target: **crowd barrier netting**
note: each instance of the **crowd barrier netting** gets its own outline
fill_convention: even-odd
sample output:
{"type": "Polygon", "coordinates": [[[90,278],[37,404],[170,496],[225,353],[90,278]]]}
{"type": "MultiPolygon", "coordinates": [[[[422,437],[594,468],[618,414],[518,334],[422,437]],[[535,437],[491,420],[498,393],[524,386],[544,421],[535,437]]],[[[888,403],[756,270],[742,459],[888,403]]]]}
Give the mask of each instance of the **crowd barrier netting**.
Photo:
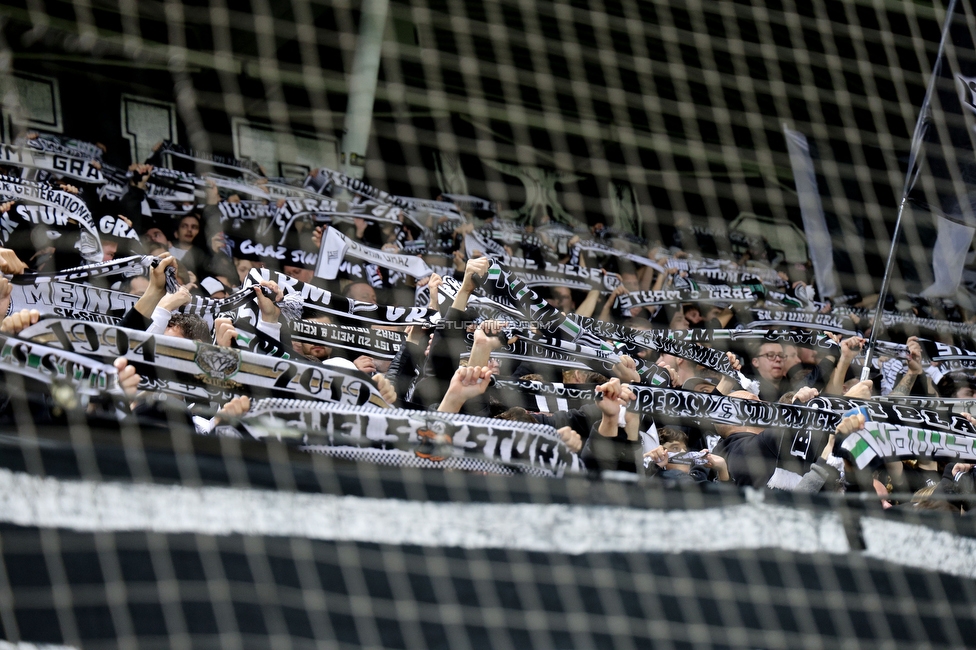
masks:
{"type": "MultiPolygon", "coordinates": [[[[0,648],[962,648],[976,639],[976,525],[957,509],[974,495],[928,496],[915,508],[910,493],[881,496],[867,487],[809,495],[720,484],[674,486],[637,472],[593,466],[547,425],[424,412],[442,398],[411,384],[408,408],[388,412],[386,387],[369,376],[407,343],[395,327],[431,328],[444,319],[411,284],[432,271],[442,275],[441,307],[466,291],[449,247],[492,257],[469,308],[512,320],[494,357],[506,365],[531,356],[545,369],[609,372],[641,348],[696,364],[709,381],[760,390],[724,354],[771,340],[837,350],[821,333],[862,334],[870,327],[899,209],[904,212],[878,353],[887,359],[871,377],[894,395],[909,366],[907,336],[918,333],[925,362],[976,386],[972,257],[976,96],[976,7],[969,1],[922,3],[863,0],[644,1],[346,0],[12,0],[0,6],[0,205],[0,246],[36,246],[38,259],[74,260],[37,276],[8,274],[11,310],[39,307],[41,319],[0,342],[0,648]],[[213,231],[198,218],[205,249],[247,262],[237,286],[222,285],[215,266],[183,310],[204,320],[235,316],[235,351],[216,334],[183,343],[118,322],[136,302],[131,276],[155,273],[149,231],[180,223],[186,202],[232,232],[211,246],[213,231]],[[359,47],[375,7],[383,5],[376,89],[366,150],[343,158],[359,47]],[[656,337],[627,317],[630,309],[665,330],[690,302],[734,308],[739,329],[656,337]],[[617,281],[628,289],[598,317],[566,318],[543,303],[614,291],[617,281]],[[325,345],[374,358],[369,368],[313,365],[295,356],[325,345]],[[142,373],[145,407],[129,418],[118,355],[142,373]],[[155,165],[133,221],[99,208],[122,205],[148,159],[155,165]],[[250,394],[253,416],[209,421],[228,400],[250,394]],[[372,300],[341,294],[337,276],[376,288],[372,300]],[[18,220],[50,228],[43,243],[14,235],[18,220]],[[279,329],[261,327],[267,298],[275,299],[279,329]],[[756,334],[757,328],[805,326],[804,333],[756,334]],[[270,280],[286,290],[253,297],[253,287],[270,280]],[[580,258],[605,262],[609,274],[581,266],[580,258]],[[370,236],[399,228],[384,248],[370,236]],[[314,243],[311,225],[336,225],[314,243]],[[56,179],[82,187],[80,194],[48,184],[56,179]],[[55,246],[69,225],[77,244],[55,246]]],[[[811,462],[853,403],[822,398],[809,409],[680,396],[681,384],[642,356],[635,361],[642,435],[655,442],[665,422],[783,426],[793,435],[785,460],[811,462]]],[[[950,403],[910,386],[903,400],[874,401],[873,423],[847,439],[848,477],[898,456],[976,459],[976,428],[960,415],[973,407],[972,394],[950,403]]],[[[570,387],[535,376],[498,378],[492,387],[513,406],[554,413],[590,408],[586,426],[600,422],[594,379],[570,387]]]]}

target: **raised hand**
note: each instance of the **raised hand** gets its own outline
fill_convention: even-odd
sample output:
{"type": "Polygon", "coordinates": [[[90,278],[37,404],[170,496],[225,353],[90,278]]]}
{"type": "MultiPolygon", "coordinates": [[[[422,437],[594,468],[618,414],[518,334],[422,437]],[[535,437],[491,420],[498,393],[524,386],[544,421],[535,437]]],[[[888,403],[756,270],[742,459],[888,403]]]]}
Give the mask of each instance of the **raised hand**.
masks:
{"type": "Polygon", "coordinates": [[[469,293],[476,288],[475,277],[483,277],[487,272],[490,266],[490,260],[486,258],[469,259],[466,265],[464,277],[462,284],[461,290],[469,293]]]}
{"type": "Polygon", "coordinates": [[[397,399],[397,395],[393,384],[382,374],[375,374],[372,378],[384,400],[390,404],[393,404],[397,399]]]}
{"type": "Polygon", "coordinates": [[[227,318],[217,318],[214,322],[215,341],[218,346],[231,347],[233,342],[236,340],[238,333],[231,320],[227,318]]]}
{"type": "Polygon", "coordinates": [[[31,325],[35,324],[39,321],[40,315],[39,311],[35,309],[31,310],[23,309],[4,318],[0,325],[0,333],[15,335],[19,333],[31,325]]]}
{"type": "Polygon", "coordinates": [[[842,419],[842,420],[835,430],[836,435],[846,435],[864,428],[865,424],[865,416],[860,413],[856,413],[842,419]]]}
{"type": "Polygon", "coordinates": [[[157,306],[172,312],[189,303],[191,299],[191,295],[189,290],[186,286],[182,286],[179,290],[171,294],[167,294],[162,297],[157,306]]]}
{"type": "Polygon", "coordinates": [[[267,280],[262,280],[259,285],[253,287],[261,313],[261,319],[266,322],[277,322],[280,314],[280,309],[276,303],[281,302],[284,296],[283,292],[275,282],[267,280]],[[259,287],[267,287],[275,293],[273,300],[264,295],[259,287]]]}
{"type": "Polygon", "coordinates": [[[663,445],[659,445],[659,446],[643,454],[643,458],[649,458],[652,462],[660,467],[664,468],[669,460],[668,451],[663,445]]]}
{"type": "Polygon", "coordinates": [[[856,399],[862,399],[866,400],[872,398],[873,380],[865,380],[857,383],[848,391],[844,395],[844,397],[856,399]]]}
{"type": "Polygon", "coordinates": [[[365,355],[361,355],[354,360],[353,363],[359,370],[367,374],[372,374],[376,372],[375,360],[371,357],[365,355]]]}
{"type": "Polygon", "coordinates": [[[224,407],[219,410],[216,417],[216,423],[218,424],[223,421],[239,418],[245,414],[249,410],[251,405],[250,398],[246,396],[237,396],[225,403],[224,407]]]}
{"type": "Polygon", "coordinates": [[[569,426],[566,426],[556,430],[562,440],[572,452],[577,453],[581,451],[583,445],[581,437],[578,433],[569,426]]]}
{"type": "Polygon", "coordinates": [[[23,273],[28,267],[25,263],[21,261],[13,250],[5,248],[0,248],[0,272],[14,275],[23,273]]]}
{"type": "Polygon", "coordinates": [[[613,378],[608,382],[600,385],[596,387],[595,392],[602,395],[602,399],[598,400],[597,403],[604,415],[604,419],[608,416],[615,418],[618,416],[621,407],[625,406],[635,399],[636,397],[627,384],[622,384],[618,378],[613,378]]]}
{"type": "Polygon", "coordinates": [[[125,357],[117,357],[113,363],[118,373],[118,383],[124,394],[130,398],[134,398],[138,391],[138,386],[141,380],[141,376],[136,371],[135,367],[130,365],[125,357]]]}
{"type": "Polygon", "coordinates": [[[458,368],[451,380],[450,385],[438,409],[441,412],[452,412],[457,413],[466,401],[484,393],[488,388],[492,371],[488,366],[465,367],[458,368]]]}
{"type": "Polygon", "coordinates": [[[819,395],[819,391],[813,387],[804,386],[797,390],[794,395],[793,402],[802,404],[807,402],[819,395]]]}

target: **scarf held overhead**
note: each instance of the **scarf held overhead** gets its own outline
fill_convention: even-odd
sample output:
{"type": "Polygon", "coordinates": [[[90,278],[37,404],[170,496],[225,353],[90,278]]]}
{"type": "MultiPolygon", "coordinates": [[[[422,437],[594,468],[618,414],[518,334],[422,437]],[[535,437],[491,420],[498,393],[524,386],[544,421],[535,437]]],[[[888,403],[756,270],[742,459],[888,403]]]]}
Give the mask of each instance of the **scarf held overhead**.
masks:
{"type": "Polygon", "coordinates": [[[141,376],[140,389],[164,391],[198,401],[224,402],[238,395],[295,397],[361,405],[368,403],[382,407],[388,406],[373,383],[360,373],[320,364],[309,364],[169,336],[156,335],[115,326],[56,319],[46,319],[22,331],[20,337],[43,344],[57,346],[67,352],[107,359],[124,356],[141,376]]]}

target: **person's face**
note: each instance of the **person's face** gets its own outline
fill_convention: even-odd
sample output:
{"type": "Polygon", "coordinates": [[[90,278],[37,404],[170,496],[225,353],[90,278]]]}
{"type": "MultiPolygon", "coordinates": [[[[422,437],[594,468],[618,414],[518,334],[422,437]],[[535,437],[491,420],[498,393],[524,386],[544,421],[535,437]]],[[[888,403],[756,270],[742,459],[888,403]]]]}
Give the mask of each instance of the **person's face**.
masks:
{"type": "Polygon", "coordinates": [[[639,288],[639,284],[637,274],[630,272],[621,273],[621,280],[628,292],[636,292],[639,288]]]}
{"type": "Polygon", "coordinates": [[[177,242],[183,244],[191,244],[199,233],[200,228],[199,221],[194,217],[184,217],[179,224],[177,232],[177,242]]]}
{"type": "Polygon", "coordinates": [[[796,347],[796,353],[798,358],[801,363],[812,365],[817,365],[818,363],[817,353],[814,349],[802,347],[796,347]]]}
{"type": "Polygon", "coordinates": [[[356,283],[350,287],[348,297],[354,300],[375,304],[377,303],[377,299],[375,291],[370,285],[363,283],[356,283]]]}
{"type": "Polygon", "coordinates": [[[255,266],[250,260],[235,260],[235,266],[237,270],[239,278],[239,282],[243,282],[247,276],[251,268],[255,266]]]}
{"type": "Polygon", "coordinates": [[[953,397],[958,398],[973,398],[975,393],[972,386],[964,386],[955,391],[953,397]]]}
{"type": "Polygon", "coordinates": [[[158,228],[151,228],[146,231],[145,236],[150,242],[164,246],[168,243],[168,241],[163,231],[158,228]]]}
{"type": "Polygon", "coordinates": [[[694,325],[702,322],[703,318],[698,308],[690,308],[684,311],[684,315],[686,319],[690,324],[694,325]]]}
{"type": "MultiPolygon", "coordinates": [[[[332,348],[319,344],[313,344],[301,342],[301,353],[309,357],[321,360],[330,359],[332,352],[332,348]]],[[[309,320],[328,324],[331,322],[328,317],[316,317],[309,320]]]]}
{"type": "Polygon", "coordinates": [[[797,352],[797,348],[791,345],[782,346],[784,355],[783,366],[785,372],[800,362],[797,352]]]}
{"type": "Polygon", "coordinates": [[[106,241],[102,241],[103,255],[103,261],[105,262],[113,260],[117,252],[118,246],[117,242],[106,241]]]}
{"type": "Polygon", "coordinates": [[[141,297],[149,287],[149,280],[144,277],[140,276],[132,279],[130,283],[130,293],[141,297]]]}
{"type": "Polygon", "coordinates": [[[283,265],[283,271],[287,276],[305,283],[311,282],[314,277],[314,270],[288,265],[283,265]]]}
{"type": "Polygon", "coordinates": [[[673,453],[681,453],[687,451],[687,446],[683,443],[679,441],[669,441],[662,445],[668,452],[673,453]]]}
{"type": "Polygon", "coordinates": [[[682,311],[678,311],[671,320],[669,324],[669,329],[674,330],[687,330],[690,328],[690,324],[682,311]]]}
{"type": "Polygon", "coordinates": [[[555,287],[551,289],[554,305],[562,312],[569,313],[575,310],[575,305],[573,302],[570,290],[565,287],[555,287]]]}
{"type": "Polygon", "coordinates": [[[783,362],[783,349],[781,345],[777,343],[764,343],[760,348],[758,353],[752,362],[754,366],[762,377],[771,381],[777,381],[783,377],[785,373],[783,362]]]}
{"type": "Polygon", "coordinates": [[[302,342],[301,345],[301,351],[305,356],[321,360],[329,359],[332,353],[332,348],[317,344],[313,344],[302,342]]]}
{"type": "MultiPolygon", "coordinates": [[[[682,453],[688,451],[687,447],[684,443],[677,441],[671,441],[661,445],[670,453],[682,453]]],[[[671,470],[678,470],[686,473],[690,473],[691,467],[690,465],[679,463],[667,463],[664,468],[671,470]]]]}

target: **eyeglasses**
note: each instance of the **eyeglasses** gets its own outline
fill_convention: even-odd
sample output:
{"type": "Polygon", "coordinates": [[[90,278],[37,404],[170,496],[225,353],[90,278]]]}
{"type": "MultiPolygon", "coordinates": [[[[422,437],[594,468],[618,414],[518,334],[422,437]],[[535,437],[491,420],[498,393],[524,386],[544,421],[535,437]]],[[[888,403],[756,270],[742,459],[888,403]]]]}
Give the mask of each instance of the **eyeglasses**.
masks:
{"type": "Polygon", "coordinates": [[[786,357],[780,353],[766,353],[762,354],[756,356],[767,358],[766,359],[771,361],[774,360],[782,360],[786,357]]]}

